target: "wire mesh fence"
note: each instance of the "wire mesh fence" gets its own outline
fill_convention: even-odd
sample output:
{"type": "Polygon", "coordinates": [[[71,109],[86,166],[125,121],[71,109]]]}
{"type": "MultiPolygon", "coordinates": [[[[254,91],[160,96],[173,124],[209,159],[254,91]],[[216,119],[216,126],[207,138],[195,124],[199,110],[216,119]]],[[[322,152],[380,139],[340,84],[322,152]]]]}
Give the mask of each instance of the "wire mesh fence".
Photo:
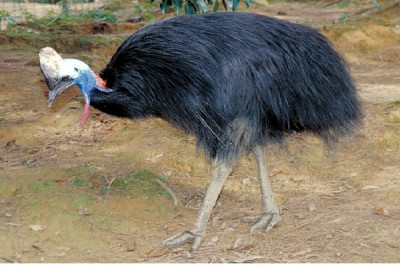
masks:
{"type": "Polygon", "coordinates": [[[0,0],[0,12],[1,28],[3,31],[8,23],[15,23],[22,22],[32,17],[37,18],[41,18],[47,16],[57,16],[63,13],[67,12],[79,12],[85,10],[91,10],[101,8],[104,4],[105,0],[90,0],[92,1],[84,0],[57,0],[37,0],[33,1],[23,0],[0,0]]]}

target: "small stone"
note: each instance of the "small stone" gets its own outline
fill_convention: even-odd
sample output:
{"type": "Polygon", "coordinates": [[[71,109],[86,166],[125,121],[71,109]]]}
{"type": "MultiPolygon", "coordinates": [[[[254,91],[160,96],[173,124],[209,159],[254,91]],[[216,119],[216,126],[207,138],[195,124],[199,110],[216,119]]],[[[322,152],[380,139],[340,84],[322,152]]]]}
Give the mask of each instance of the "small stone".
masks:
{"type": "Polygon", "coordinates": [[[359,173],[354,172],[350,173],[344,177],[348,179],[353,178],[359,175],[357,174],[359,173]]]}
{"type": "Polygon", "coordinates": [[[378,189],[379,187],[380,186],[368,185],[366,186],[365,186],[361,189],[363,190],[367,190],[378,189]]]}
{"type": "Polygon", "coordinates": [[[136,251],[137,247],[136,242],[130,242],[132,243],[128,243],[127,246],[127,252],[132,252],[136,251]]]}
{"type": "Polygon", "coordinates": [[[218,236],[214,236],[209,240],[214,243],[218,242],[219,238],[218,236]]]}
{"type": "Polygon", "coordinates": [[[47,226],[37,225],[29,225],[30,228],[35,231],[40,231],[44,230],[47,226]]]}
{"type": "Polygon", "coordinates": [[[235,250],[239,248],[241,245],[242,247],[243,242],[243,238],[242,237],[238,237],[234,242],[232,248],[235,250]]]}
{"type": "Polygon", "coordinates": [[[83,209],[78,209],[78,214],[82,216],[89,216],[93,214],[91,212],[87,210],[87,208],[83,209]]]}
{"type": "Polygon", "coordinates": [[[224,230],[226,227],[227,223],[225,222],[223,222],[221,226],[220,225],[219,230],[224,230]]]}
{"type": "Polygon", "coordinates": [[[188,259],[192,258],[192,256],[190,252],[186,250],[184,253],[185,258],[188,259]]]}
{"type": "Polygon", "coordinates": [[[307,248],[304,250],[302,250],[293,254],[293,256],[300,256],[305,255],[311,253],[312,249],[311,248],[307,248]]]}
{"type": "Polygon", "coordinates": [[[64,251],[68,251],[71,249],[69,247],[63,246],[59,246],[55,248],[58,250],[64,251]]]}
{"type": "Polygon", "coordinates": [[[172,252],[177,253],[184,251],[184,248],[180,247],[176,248],[175,247],[172,251],[172,252]]]}

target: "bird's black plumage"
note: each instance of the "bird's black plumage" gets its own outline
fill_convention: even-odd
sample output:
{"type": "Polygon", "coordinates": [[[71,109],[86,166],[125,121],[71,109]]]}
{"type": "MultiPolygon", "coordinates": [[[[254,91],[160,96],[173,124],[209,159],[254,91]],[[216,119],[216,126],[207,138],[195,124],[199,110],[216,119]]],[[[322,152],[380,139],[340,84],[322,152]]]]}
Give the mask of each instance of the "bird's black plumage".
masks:
{"type": "Polygon", "coordinates": [[[143,28],[132,35],[121,45],[100,75],[108,87],[115,91],[108,93],[93,91],[91,105],[102,111],[117,116],[134,118],[159,117],[197,136],[199,147],[203,148],[209,158],[227,161],[235,160],[242,151],[247,152],[257,145],[261,146],[270,141],[281,141],[288,133],[306,131],[312,132],[328,141],[334,140],[343,134],[350,132],[360,119],[361,113],[355,87],[344,62],[325,37],[313,28],[276,19],[248,13],[213,13],[204,15],[181,16],[154,23],[143,28]]]}

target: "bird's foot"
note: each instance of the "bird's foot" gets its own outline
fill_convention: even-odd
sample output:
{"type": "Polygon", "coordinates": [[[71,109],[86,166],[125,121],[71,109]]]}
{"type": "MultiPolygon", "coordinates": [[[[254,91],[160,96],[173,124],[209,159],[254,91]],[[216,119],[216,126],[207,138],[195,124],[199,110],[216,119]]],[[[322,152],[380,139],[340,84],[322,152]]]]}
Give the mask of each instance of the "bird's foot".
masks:
{"type": "Polygon", "coordinates": [[[199,247],[204,237],[204,234],[196,234],[190,231],[186,230],[186,231],[166,239],[160,243],[159,247],[160,249],[167,248],[174,248],[183,245],[187,243],[191,243],[192,244],[191,251],[196,251],[199,247]]]}
{"type": "Polygon", "coordinates": [[[257,231],[263,230],[268,231],[272,229],[273,227],[279,223],[281,219],[279,213],[279,211],[276,211],[272,212],[266,212],[259,214],[261,215],[245,217],[244,216],[243,221],[251,223],[255,223],[255,224],[250,230],[250,235],[252,235],[257,231]]]}

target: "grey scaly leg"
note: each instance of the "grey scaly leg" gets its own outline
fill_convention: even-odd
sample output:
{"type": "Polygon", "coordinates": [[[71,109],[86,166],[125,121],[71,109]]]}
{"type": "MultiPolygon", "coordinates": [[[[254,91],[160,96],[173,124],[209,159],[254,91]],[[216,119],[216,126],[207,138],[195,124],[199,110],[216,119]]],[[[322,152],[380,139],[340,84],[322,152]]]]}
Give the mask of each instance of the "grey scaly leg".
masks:
{"type": "Polygon", "coordinates": [[[280,220],[279,209],[275,202],[272,191],[267,169],[265,155],[264,147],[258,146],[254,147],[254,152],[257,162],[260,180],[260,184],[262,200],[262,212],[260,215],[253,217],[245,217],[244,221],[253,222],[257,223],[250,229],[250,234],[254,234],[257,230],[265,230],[267,231],[273,228],[280,220]]]}
{"type": "Polygon", "coordinates": [[[176,247],[182,245],[186,243],[192,243],[191,251],[194,251],[198,249],[201,243],[205,236],[206,232],[207,224],[211,214],[212,210],[216,203],[218,197],[227,178],[231,172],[233,165],[225,162],[214,162],[211,181],[202,204],[201,209],[197,217],[193,230],[183,232],[179,234],[164,240],[159,246],[159,248],[170,247],[176,247]]]}

